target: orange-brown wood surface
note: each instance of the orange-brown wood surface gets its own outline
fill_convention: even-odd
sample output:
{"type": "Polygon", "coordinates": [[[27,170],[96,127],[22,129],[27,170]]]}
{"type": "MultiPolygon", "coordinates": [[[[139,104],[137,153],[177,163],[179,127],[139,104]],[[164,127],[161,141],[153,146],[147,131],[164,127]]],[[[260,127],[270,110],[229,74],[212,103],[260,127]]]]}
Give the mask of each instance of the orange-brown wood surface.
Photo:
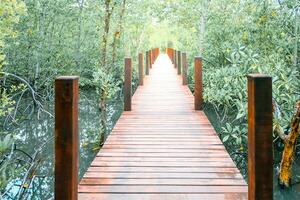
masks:
{"type": "Polygon", "coordinates": [[[86,200],[98,199],[105,200],[191,200],[211,199],[215,200],[224,199],[247,199],[248,188],[246,183],[225,149],[206,116],[203,112],[194,110],[194,97],[187,86],[182,85],[182,76],[178,76],[168,56],[162,53],[156,61],[151,70],[150,76],[145,76],[144,85],[138,88],[132,99],[132,111],[124,111],[107,140],[80,182],[78,198],[86,200]]]}

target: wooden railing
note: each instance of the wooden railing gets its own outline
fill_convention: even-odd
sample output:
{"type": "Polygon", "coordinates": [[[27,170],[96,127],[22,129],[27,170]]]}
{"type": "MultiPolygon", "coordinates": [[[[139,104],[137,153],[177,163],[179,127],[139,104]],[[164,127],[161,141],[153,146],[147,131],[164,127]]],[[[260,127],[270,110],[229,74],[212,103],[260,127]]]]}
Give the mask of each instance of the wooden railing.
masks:
{"type": "MultiPolygon", "coordinates": [[[[272,138],[272,81],[270,76],[258,74],[253,74],[248,76],[248,173],[249,180],[248,187],[248,198],[251,200],[271,200],[273,197],[273,161],[272,138]]],[[[78,90],[78,77],[68,76],[57,78],[55,82],[55,200],[76,200],[78,187],[78,90]]],[[[203,90],[202,67],[202,57],[195,57],[194,62],[194,98],[195,110],[203,110],[203,90]]],[[[166,52],[177,70],[177,74],[180,75],[182,71],[183,86],[188,84],[188,73],[187,54],[168,47],[166,52]]],[[[125,65],[124,69],[125,73],[124,90],[124,111],[131,111],[132,79],[132,65],[131,58],[125,58],[125,65]]],[[[144,74],[149,76],[150,69],[159,55],[159,47],[146,52],[145,56],[146,58],[145,73],[144,73],[143,54],[140,53],[138,57],[139,65],[139,84],[143,85],[144,74]]]]}

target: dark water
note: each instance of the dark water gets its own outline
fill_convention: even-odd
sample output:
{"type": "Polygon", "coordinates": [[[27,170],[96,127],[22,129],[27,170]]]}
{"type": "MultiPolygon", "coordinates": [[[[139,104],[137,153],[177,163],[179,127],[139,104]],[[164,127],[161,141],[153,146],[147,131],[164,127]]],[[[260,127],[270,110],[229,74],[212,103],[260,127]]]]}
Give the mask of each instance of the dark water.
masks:
{"type": "MultiPolygon", "coordinates": [[[[292,179],[292,187],[291,187],[287,189],[281,189],[278,185],[278,174],[280,166],[281,156],[282,151],[283,149],[278,150],[275,146],[274,149],[274,176],[273,180],[274,196],[274,200],[299,200],[300,198],[300,151],[298,148],[298,153],[296,154],[295,159],[293,166],[292,173],[293,174],[292,179]]],[[[217,117],[215,111],[208,105],[206,106],[205,107],[205,112],[211,122],[218,133],[222,132],[221,131],[221,125],[217,119],[217,117]]],[[[246,180],[248,179],[247,168],[248,168],[246,158],[244,158],[245,162],[241,162],[241,160],[236,157],[232,157],[232,158],[238,167],[240,171],[246,180]]],[[[228,151],[230,152],[229,148],[228,151]]]]}
{"type": "MultiPolygon", "coordinates": [[[[54,185],[54,143],[53,139],[54,129],[54,118],[48,115],[42,114],[39,120],[35,114],[32,119],[23,122],[15,129],[13,131],[16,138],[16,148],[32,156],[38,151],[37,156],[38,164],[29,184],[21,187],[25,173],[24,169],[6,188],[6,193],[2,199],[33,199],[35,200],[48,199],[53,197],[54,185]]],[[[100,113],[97,106],[98,105],[97,100],[93,95],[80,95],[79,112],[79,124],[80,146],[79,177],[83,176],[84,173],[99,149],[100,118],[100,113]]],[[[111,129],[116,121],[118,119],[123,108],[122,101],[110,102],[107,109],[108,119],[108,128],[111,129]]],[[[17,151],[16,154],[23,160],[31,161],[30,158],[21,152],[17,151]]]]}

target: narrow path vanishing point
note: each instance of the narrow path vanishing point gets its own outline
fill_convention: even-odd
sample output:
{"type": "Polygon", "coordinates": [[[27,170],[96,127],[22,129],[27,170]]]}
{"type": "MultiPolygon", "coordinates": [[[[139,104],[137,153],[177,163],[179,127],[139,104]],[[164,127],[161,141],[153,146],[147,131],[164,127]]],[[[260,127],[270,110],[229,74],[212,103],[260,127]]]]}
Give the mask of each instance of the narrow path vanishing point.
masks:
{"type": "Polygon", "coordinates": [[[121,116],[107,140],[81,181],[79,187],[79,199],[90,200],[94,199],[109,200],[193,200],[211,199],[215,200],[222,199],[247,199],[248,188],[246,183],[219,139],[203,111],[194,111],[194,98],[188,87],[182,85],[182,79],[177,73],[167,55],[161,53],[147,77],[145,77],[144,85],[138,88],[132,99],[132,111],[124,112],[121,116]]]}

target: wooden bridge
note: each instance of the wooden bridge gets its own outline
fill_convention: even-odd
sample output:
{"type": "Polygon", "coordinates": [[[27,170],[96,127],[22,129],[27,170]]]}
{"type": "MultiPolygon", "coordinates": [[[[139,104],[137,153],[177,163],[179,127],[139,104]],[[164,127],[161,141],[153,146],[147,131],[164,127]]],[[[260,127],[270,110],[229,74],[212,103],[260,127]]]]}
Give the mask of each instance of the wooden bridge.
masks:
{"type": "MultiPolygon", "coordinates": [[[[266,112],[259,104],[255,104],[256,98],[248,100],[257,106],[250,106],[249,115],[249,131],[254,135],[249,137],[249,174],[254,175],[249,178],[249,197],[248,193],[248,186],[226,150],[204,112],[202,110],[202,66],[200,57],[195,59],[195,97],[187,86],[187,66],[186,55],[179,52],[170,55],[154,53],[146,53],[146,76],[144,77],[143,55],[139,55],[139,72],[140,86],[131,98],[131,76],[132,68],[131,59],[125,59],[124,111],[106,141],[82,179],[77,186],[78,161],[77,120],[77,110],[78,98],[76,91],[78,87],[78,81],[73,76],[69,80],[69,93],[60,92],[64,84],[65,76],[56,81],[56,91],[57,99],[64,99],[56,101],[56,114],[68,113],[65,117],[69,123],[60,123],[62,119],[56,119],[56,172],[55,199],[72,199],[91,200],[95,199],[108,200],[167,200],[238,199],[271,199],[268,195],[272,194],[272,188],[265,184],[272,176],[272,162],[267,158],[270,145],[266,148],[267,153],[253,154],[262,146],[266,145],[265,141],[272,140],[272,135],[261,140],[255,138],[269,127],[268,116],[264,115],[264,122],[260,123],[259,114],[266,112]],[[257,168],[261,163],[263,167],[257,168]],[[72,149],[73,153],[67,149],[72,149]],[[270,191],[265,193],[260,191],[270,191]]],[[[265,87],[264,77],[253,75],[250,81],[249,92],[257,95],[263,107],[265,101],[261,99],[260,90],[256,89],[255,78],[265,87]]],[[[264,93],[264,99],[270,100],[269,96],[264,93]]]]}

